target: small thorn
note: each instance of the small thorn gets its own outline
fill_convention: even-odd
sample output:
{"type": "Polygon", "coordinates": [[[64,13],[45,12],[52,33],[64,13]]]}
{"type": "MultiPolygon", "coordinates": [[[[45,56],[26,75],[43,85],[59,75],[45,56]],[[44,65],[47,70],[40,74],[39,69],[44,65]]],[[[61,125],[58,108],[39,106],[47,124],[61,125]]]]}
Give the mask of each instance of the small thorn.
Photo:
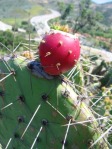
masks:
{"type": "Polygon", "coordinates": [[[38,106],[35,111],[29,122],[21,136],[21,139],[23,139],[23,137],[28,129],[33,120],[35,116],[39,110],[41,106],[41,104],[39,105],[38,106]]]}
{"type": "Polygon", "coordinates": [[[59,66],[61,66],[61,64],[59,63],[57,63],[56,66],[59,71],[59,66]]]}
{"type": "Polygon", "coordinates": [[[44,120],[43,118],[42,123],[43,126],[47,126],[48,124],[48,122],[45,118],[44,120]]]}
{"type": "Polygon", "coordinates": [[[23,103],[25,102],[25,97],[22,95],[20,95],[17,99],[23,103]]]}
{"type": "Polygon", "coordinates": [[[70,115],[67,115],[66,120],[69,121],[71,120],[71,122],[74,122],[74,118],[70,115]]]}
{"type": "Polygon", "coordinates": [[[60,47],[63,43],[62,41],[59,41],[59,42],[60,47]]]}
{"type": "Polygon", "coordinates": [[[72,51],[70,50],[69,49],[68,54],[72,54],[72,51]]]}
{"type": "Polygon", "coordinates": [[[45,40],[41,40],[41,43],[45,43],[45,40]]]}
{"type": "Polygon", "coordinates": [[[0,80],[0,82],[1,82],[13,74],[13,72],[10,73],[6,76],[0,80]]]}
{"type": "Polygon", "coordinates": [[[41,96],[44,101],[47,101],[49,98],[50,97],[46,94],[44,94],[41,96]]]}
{"type": "Polygon", "coordinates": [[[9,149],[8,148],[12,140],[12,138],[10,138],[5,148],[5,149],[9,149]]]}
{"type": "Polygon", "coordinates": [[[77,60],[74,60],[75,63],[77,63],[77,60]]]}
{"type": "Polygon", "coordinates": [[[15,70],[13,69],[11,69],[12,74],[15,75],[16,75],[15,70]]]}
{"type": "Polygon", "coordinates": [[[45,56],[46,57],[52,54],[50,53],[52,52],[47,52],[45,56]]]}
{"type": "Polygon", "coordinates": [[[20,123],[24,122],[24,117],[23,116],[19,116],[18,119],[18,123],[20,123]]]}

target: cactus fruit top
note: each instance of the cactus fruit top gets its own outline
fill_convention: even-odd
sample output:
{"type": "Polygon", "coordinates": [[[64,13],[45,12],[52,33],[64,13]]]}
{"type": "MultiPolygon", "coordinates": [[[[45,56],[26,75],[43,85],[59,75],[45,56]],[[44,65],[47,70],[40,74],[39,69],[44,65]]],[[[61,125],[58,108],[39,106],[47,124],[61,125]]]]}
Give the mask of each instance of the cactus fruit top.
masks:
{"type": "Polygon", "coordinates": [[[39,46],[39,49],[40,61],[43,67],[44,71],[51,75],[58,75],[66,72],[72,68],[73,68],[79,58],[80,54],[80,47],[79,40],[72,35],[67,33],[65,33],[61,31],[54,31],[50,33],[45,35],[39,46]]]}

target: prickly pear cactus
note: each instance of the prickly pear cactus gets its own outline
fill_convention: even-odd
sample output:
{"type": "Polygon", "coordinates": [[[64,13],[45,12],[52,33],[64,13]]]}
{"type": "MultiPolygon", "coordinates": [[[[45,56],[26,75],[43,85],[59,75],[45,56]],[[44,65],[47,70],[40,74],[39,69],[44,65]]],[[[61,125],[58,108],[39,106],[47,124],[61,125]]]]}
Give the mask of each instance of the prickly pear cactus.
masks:
{"type": "Polygon", "coordinates": [[[13,57],[7,60],[2,58],[0,61],[0,110],[0,142],[3,149],[31,149],[35,148],[42,149],[86,149],[90,148],[99,149],[109,149],[104,137],[98,140],[103,132],[99,127],[97,121],[88,107],[84,102],[74,91],[72,83],[66,78],[61,76],[57,76],[53,77],[41,72],[42,76],[39,77],[35,76],[38,73],[36,68],[42,67],[35,62],[30,62],[26,59],[20,56],[16,56],[18,57],[13,57]]]}

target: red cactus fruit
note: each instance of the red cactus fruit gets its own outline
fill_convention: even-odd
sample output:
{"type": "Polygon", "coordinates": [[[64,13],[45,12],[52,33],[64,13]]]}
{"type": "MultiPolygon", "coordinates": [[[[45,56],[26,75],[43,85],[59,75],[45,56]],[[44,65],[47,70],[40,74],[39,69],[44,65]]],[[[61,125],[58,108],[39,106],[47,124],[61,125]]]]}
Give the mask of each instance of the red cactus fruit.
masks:
{"type": "Polygon", "coordinates": [[[42,65],[45,72],[51,75],[59,75],[66,72],[72,68],[73,68],[79,58],[80,54],[80,47],[79,40],[72,35],[61,31],[54,31],[47,34],[46,33],[42,40],[39,46],[39,53],[41,65],[42,65]]]}

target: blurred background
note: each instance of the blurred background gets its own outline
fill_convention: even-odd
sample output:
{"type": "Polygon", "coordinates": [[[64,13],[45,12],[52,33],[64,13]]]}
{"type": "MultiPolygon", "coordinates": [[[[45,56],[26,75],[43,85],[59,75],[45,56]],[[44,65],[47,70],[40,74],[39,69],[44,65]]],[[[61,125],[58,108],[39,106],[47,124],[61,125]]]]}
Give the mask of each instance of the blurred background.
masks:
{"type": "MultiPolygon", "coordinates": [[[[32,43],[36,43],[41,40],[41,37],[45,32],[50,30],[50,28],[63,30],[67,32],[71,32],[73,34],[77,33],[77,34],[80,39],[82,44],[91,47],[112,52],[112,0],[77,0],[79,1],[73,0],[56,0],[58,1],[52,0],[15,0],[17,1],[11,0],[0,0],[0,42],[6,46],[10,49],[14,49],[20,42],[25,43],[23,42],[28,43],[29,41],[32,43]]],[[[19,49],[20,51],[24,50],[23,46],[21,45],[19,49]]],[[[1,54],[5,52],[6,52],[4,47],[4,49],[2,48],[1,53],[1,54]]],[[[1,47],[4,45],[0,45],[1,47]]]]}

